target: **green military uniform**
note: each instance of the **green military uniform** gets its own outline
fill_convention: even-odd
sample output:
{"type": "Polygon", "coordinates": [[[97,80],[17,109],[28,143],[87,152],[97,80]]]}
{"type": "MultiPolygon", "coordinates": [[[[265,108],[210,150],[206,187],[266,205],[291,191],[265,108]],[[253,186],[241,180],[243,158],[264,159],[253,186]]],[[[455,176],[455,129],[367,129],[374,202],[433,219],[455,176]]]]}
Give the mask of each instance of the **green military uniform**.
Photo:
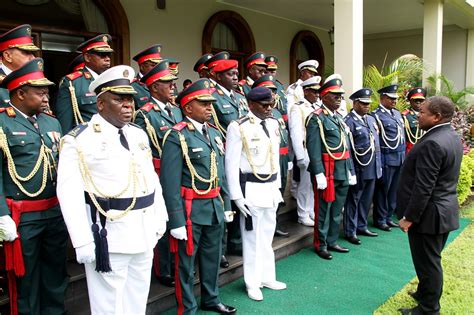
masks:
{"type": "Polygon", "coordinates": [[[286,186],[287,180],[288,166],[288,162],[290,161],[288,153],[289,137],[288,129],[281,113],[275,107],[272,111],[274,118],[278,120],[279,124],[280,140],[280,168],[281,186],[280,190],[283,196],[286,186]]]}
{"type": "Polygon", "coordinates": [[[244,79],[244,80],[239,81],[239,86],[240,92],[246,96],[250,91],[252,89],[252,85],[248,79],[244,79]]]}
{"type": "MultiPolygon", "coordinates": [[[[3,107],[8,107],[9,105],[10,100],[9,93],[8,89],[0,88],[0,108],[3,107]]],[[[0,84],[4,77],[6,76],[4,71],[0,67],[0,84]]]]}
{"type": "Polygon", "coordinates": [[[222,88],[218,83],[215,87],[215,90],[212,95],[216,100],[213,104],[214,111],[212,119],[212,123],[218,127],[219,131],[225,136],[228,125],[233,121],[238,119],[244,116],[248,113],[248,107],[247,102],[245,96],[235,91],[232,92],[233,97],[228,96],[222,89],[222,88]]]}
{"type": "MultiPolygon", "coordinates": [[[[67,133],[76,126],[82,123],[87,122],[91,119],[93,115],[97,113],[96,97],[95,93],[89,92],[89,86],[94,79],[91,73],[92,69],[88,69],[86,64],[83,69],[67,75],[60,83],[54,112],[61,124],[63,132],[67,133]]],[[[112,40],[110,35],[102,34],[84,42],[78,46],[77,50],[82,52],[83,55],[87,53],[112,53],[113,51],[109,44],[112,40]]]]}
{"type": "Polygon", "coordinates": [[[169,216],[169,228],[174,229],[189,224],[184,206],[185,201],[182,196],[181,187],[191,188],[195,185],[200,191],[204,191],[211,185],[203,182],[196,177],[193,177],[183,153],[181,137],[185,139],[188,150],[187,154],[195,172],[205,179],[209,179],[211,174],[210,168],[212,155],[216,154],[217,178],[211,184],[213,188],[220,187],[220,197],[192,200],[192,210],[190,219],[192,226],[192,241],[195,247],[191,254],[186,253],[186,242],[179,240],[175,263],[176,271],[175,276],[178,304],[178,310],[183,307],[184,313],[195,313],[197,306],[193,293],[194,277],[193,273],[195,257],[199,249],[199,258],[201,289],[201,305],[211,306],[219,304],[217,283],[221,253],[221,241],[224,231],[224,210],[230,210],[231,206],[226,187],[224,171],[224,150],[221,136],[217,129],[208,127],[209,141],[198,131],[186,117],[181,123],[174,127],[168,135],[163,148],[161,176],[160,177],[165,201],[169,216]]]}
{"type": "Polygon", "coordinates": [[[349,186],[348,175],[352,170],[352,166],[349,154],[349,140],[347,131],[341,115],[336,112],[332,115],[329,110],[320,108],[314,111],[307,119],[306,136],[307,134],[306,143],[310,161],[308,169],[313,177],[318,174],[325,174],[327,181],[327,189],[318,192],[315,185],[315,200],[319,200],[319,207],[315,207],[315,225],[314,246],[317,251],[323,251],[327,250],[327,246],[335,246],[338,238],[341,213],[347,194],[349,186]],[[333,169],[329,166],[333,163],[333,169]]]}
{"type": "Polygon", "coordinates": [[[276,80],[275,79],[275,83],[277,90],[276,94],[278,96],[276,105],[275,105],[277,110],[281,113],[282,117],[286,124],[288,121],[287,100],[286,98],[285,89],[283,85],[280,81],[276,80]]]}
{"type": "Polygon", "coordinates": [[[412,106],[411,108],[404,111],[400,114],[402,115],[405,129],[406,143],[406,152],[407,154],[418,140],[420,139],[424,132],[419,128],[418,121],[418,112],[413,108],[414,104],[411,102],[420,102],[420,103],[424,101],[427,93],[426,89],[418,87],[416,87],[409,90],[406,97],[412,106]]]}
{"type": "MultiPolygon", "coordinates": [[[[18,314],[64,314],[64,301],[67,284],[66,256],[67,233],[56,195],[56,169],[61,129],[59,122],[48,114],[39,113],[32,117],[25,118],[25,114],[12,107],[0,108],[0,147],[3,152],[0,162],[0,216],[11,214],[16,224],[20,237],[12,243],[8,242],[4,243],[7,262],[9,253],[13,253],[13,260],[18,262],[15,252],[15,242],[21,242],[25,271],[23,277],[14,269],[9,271],[9,282],[10,290],[17,286],[17,301],[10,295],[11,307],[18,306],[18,314]],[[35,164],[40,167],[35,171],[35,164]],[[14,275],[18,276],[16,281],[14,275]]],[[[17,81],[29,81],[31,86],[44,86],[54,84],[48,80],[29,77],[32,73],[42,73],[42,59],[35,58],[5,78],[3,83],[17,81]]],[[[19,86],[8,86],[12,91],[19,86]]]]}
{"type": "Polygon", "coordinates": [[[133,95],[133,97],[135,105],[135,109],[138,110],[139,109],[150,101],[151,96],[148,88],[144,83],[140,82],[139,74],[137,74],[137,75],[131,84],[134,89],[134,90],[138,93],[133,95]]]}

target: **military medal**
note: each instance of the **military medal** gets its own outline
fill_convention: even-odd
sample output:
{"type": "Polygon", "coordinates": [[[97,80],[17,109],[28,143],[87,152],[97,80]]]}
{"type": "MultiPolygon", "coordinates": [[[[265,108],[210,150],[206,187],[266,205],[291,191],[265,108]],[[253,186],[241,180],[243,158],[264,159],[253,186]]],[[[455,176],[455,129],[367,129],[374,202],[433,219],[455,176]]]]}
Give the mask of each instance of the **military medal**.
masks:
{"type": "Polygon", "coordinates": [[[223,143],[220,137],[218,136],[216,136],[215,139],[215,141],[219,150],[222,156],[225,152],[223,143]]]}
{"type": "Polygon", "coordinates": [[[99,133],[101,132],[101,128],[100,124],[93,124],[93,129],[95,133],[99,133]]]}

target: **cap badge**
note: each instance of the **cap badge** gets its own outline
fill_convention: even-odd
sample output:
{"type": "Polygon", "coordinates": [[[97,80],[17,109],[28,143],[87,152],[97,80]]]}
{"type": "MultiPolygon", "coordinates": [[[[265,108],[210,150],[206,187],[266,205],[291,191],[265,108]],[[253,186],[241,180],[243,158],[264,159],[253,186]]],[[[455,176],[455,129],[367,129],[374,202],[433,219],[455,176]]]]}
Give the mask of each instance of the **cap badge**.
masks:
{"type": "Polygon", "coordinates": [[[264,58],[264,55],[262,54],[260,54],[260,58],[264,58]]]}
{"type": "Polygon", "coordinates": [[[124,70],[123,74],[124,78],[128,78],[129,74],[129,71],[128,70],[124,70]]]}
{"type": "Polygon", "coordinates": [[[369,90],[367,90],[365,91],[366,95],[369,95],[370,94],[369,90]]]}
{"type": "Polygon", "coordinates": [[[229,56],[226,54],[224,54],[224,59],[229,59],[229,56]]]}
{"type": "Polygon", "coordinates": [[[209,88],[209,82],[208,81],[204,81],[204,86],[205,88],[209,88]]]}
{"type": "Polygon", "coordinates": [[[39,61],[38,60],[37,66],[38,64],[38,69],[41,71],[43,71],[43,62],[39,61]]]}
{"type": "Polygon", "coordinates": [[[421,89],[417,89],[417,92],[420,93],[421,93],[421,89]]]}
{"type": "Polygon", "coordinates": [[[31,28],[27,27],[29,28],[26,28],[26,32],[28,36],[31,36],[31,28]]]}
{"type": "Polygon", "coordinates": [[[272,61],[273,63],[274,59],[273,57],[272,57],[270,57],[270,61],[272,61]]]}
{"type": "Polygon", "coordinates": [[[160,53],[161,52],[161,48],[159,45],[157,48],[157,52],[160,53]]]}
{"type": "Polygon", "coordinates": [[[338,85],[342,85],[341,84],[340,80],[336,80],[336,84],[338,85]]]}
{"type": "Polygon", "coordinates": [[[103,41],[103,42],[107,43],[108,41],[108,40],[107,36],[104,35],[102,39],[103,41]]]}
{"type": "Polygon", "coordinates": [[[269,80],[273,80],[274,79],[273,76],[269,76],[269,80]]]}

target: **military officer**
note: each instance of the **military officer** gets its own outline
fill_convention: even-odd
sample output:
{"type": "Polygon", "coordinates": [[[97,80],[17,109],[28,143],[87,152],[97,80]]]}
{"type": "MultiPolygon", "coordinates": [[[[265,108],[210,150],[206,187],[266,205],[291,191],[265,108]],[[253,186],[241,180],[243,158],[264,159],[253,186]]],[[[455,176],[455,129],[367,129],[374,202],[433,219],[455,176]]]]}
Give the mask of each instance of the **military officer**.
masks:
{"type": "Polygon", "coordinates": [[[211,83],[211,87],[213,87],[214,88],[217,83],[216,82],[216,73],[212,71],[213,69],[217,64],[220,60],[228,60],[230,59],[230,55],[227,51],[222,51],[214,55],[205,62],[205,65],[208,69],[208,77],[211,83]]]}
{"type": "Polygon", "coordinates": [[[303,101],[304,97],[303,90],[301,84],[306,80],[314,76],[318,75],[317,69],[319,65],[319,62],[315,60],[309,60],[302,62],[298,65],[299,73],[299,77],[297,81],[290,85],[288,87],[286,91],[287,100],[288,104],[287,105],[287,109],[288,113],[290,113],[292,105],[299,101],[303,101]]]}
{"type": "Polygon", "coordinates": [[[424,132],[419,128],[418,123],[418,115],[420,108],[421,103],[425,100],[426,94],[426,89],[418,87],[416,87],[409,90],[406,97],[410,104],[410,108],[402,112],[403,121],[404,121],[406,140],[406,155],[410,151],[414,144],[420,139],[424,132]]]}
{"type": "Polygon", "coordinates": [[[265,56],[265,62],[267,65],[266,74],[273,76],[275,85],[277,89],[276,94],[277,95],[275,107],[280,113],[282,117],[286,124],[288,123],[287,106],[287,101],[286,97],[285,88],[281,82],[277,79],[278,62],[278,58],[275,56],[265,56]]]}
{"type": "Polygon", "coordinates": [[[206,63],[213,55],[209,53],[205,53],[207,54],[202,55],[196,62],[193,68],[193,69],[199,76],[199,78],[208,78],[209,76],[209,70],[206,65],[206,63]]]}
{"type": "Polygon", "coordinates": [[[397,90],[399,85],[389,85],[378,90],[380,97],[380,105],[371,114],[376,120],[378,125],[383,167],[382,177],[376,182],[373,213],[374,217],[374,226],[384,231],[390,231],[392,226],[397,228],[398,224],[392,221],[392,216],[395,210],[396,204],[396,188],[398,183],[400,170],[405,158],[405,149],[406,151],[404,126],[403,119],[399,111],[395,108],[398,97],[397,90]]]}
{"type": "MultiPolygon", "coordinates": [[[[341,103],[337,111],[342,117],[344,117],[348,114],[346,100],[345,102],[344,96],[341,101],[341,103]]],[[[342,78],[340,74],[335,73],[327,77],[324,82],[325,83],[332,80],[337,79],[341,80],[342,83],[342,78]]],[[[320,101],[318,105],[322,105],[320,103],[320,101]]]]}
{"type": "MultiPolygon", "coordinates": [[[[254,82],[251,89],[261,86],[269,88],[272,92],[275,101],[275,105],[272,110],[272,117],[278,121],[279,125],[280,144],[279,151],[280,180],[281,178],[280,192],[283,196],[286,187],[287,179],[289,156],[289,147],[288,149],[289,141],[289,135],[287,127],[282,115],[278,109],[276,103],[278,102],[276,80],[272,75],[265,75],[260,78],[254,82]]],[[[275,236],[289,237],[289,233],[284,231],[281,227],[278,221],[278,213],[280,209],[284,204],[284,200],[283,202],[279,204],[277,211],[277,219],[275,231],[275,236]]]]}
{"type": "MultiPolygon", "coordinates": [[[[176,124],[182,120],[182,114],[179,108],[170,104],[169,102],[172,96],[172,84],[176,77],[170,73],[167,60],[163,60],[144,75],[141,79],[142,83],[147,87],[151,94],[150,101],[140,108],[135,114],[134,122],[145,130],[150,140],[154,166],[157,174],[160,175],[160,166],[163,143],[163,139],[167,131],[176,124]]],[[[171,258],[170,254],[168,232],[159,241],[155,250],[154,265],[153,263],[155,275],[158,277],[159,282],[167,286],[174,287],[174,278],[171,273],[171,258]]]]}
{"type": "Polygon", "coordinates": [[[250,112],[245,116],[229,125],[226,147],[226,174],[229,186],[230,197],[235,203],[246,220],[240,220],[243,248],[243,261],[244,277],[248,298],[258,301],[264,300],[260,288],[265,287],[275,290],[281,290],[286,289],[286,284],[276,280],[275,260],[272,243],[276,222],[276,212],[278,205],[283,199],[280,192],[279,155],[279,124],[272,116],[272,109],[274,101],[271,91],[265,87],[256,87],[249,92],[250,112]]]}
{"type": "Polygon", "coordinates": [[[134,94],[135,109],[137,110],[150,101],[150,91],[145,83],[141,82],[141,78],[149,72],[155,66],[162,61],[161,55],[161,51],[162,47],[160,44],[155,44],[138,53],[138,54],[133,57],[133,60],[137,62],[139,66],[139,71],[132,84],[133,87],[137,94],[134,94]]]}
{"type": "Polygon", "coordinates": [[[254,81],[258,79],[265,74],[267,66],[265,59],[265,55],[261,52],[255,52],[245,60],[244,65],[247,72],[247,77],[239,82],[239,87],[241,91],[244,95],[247,95],[251,89],[254,81]]]}
{"type": "Polygon", "coordinates": [[[306,226],[314,227],[314,194],[310,174],[307,170],[309,163],[308,153],[306,147],[306,118],[315,110],[320,107],[315,104],[319,100],[320,76],[314,76],[302,82],[304,96],[303,100],[299,101],[292,106],[290,115],[289,124],[290,135],[294,157],[293,164],[297,167],[293,169],[293,179],[297,184],[296,200],[297,204],[298,222],[306,226]]]}
{"type": "Polygon", "coordinates": [[[321,86],[320,93],[322,100],[322,107],[316,110],[307,118],[306,143],[309,159],[309,165],[308,169],[313,177],[315,196],[318,204],[315,208],[314,246],[317,254],[324,259],[332,259],[332,255],[327,250],[346,253],[350,250],[337,244],[342,209],[346,198],[349,185],[357,184],[350,155],[349,138],[349,131],[338,111],[344,91],[341,86],[343,82],[339,79],[332,79],[321,86]]]}
{"type": "Polygon", "coordinates": [[[63,138],[58,174],[58,187],[57,191],[62,211],[76,255],[77,262],[85,264],[86,277],[92,314],[145,314],[150,281],[150,270],[152,266],[153,248],[166,229],[167,214],[158,177],[154,171],[150,146],[145,132],[137,125],[130,123],[134,107],[132,95],[135,91],[131,85],[135,72],[130,66],[116,66],[105,71],[91,83],[89,90],[97,95],[97,112],[88,123],[79,125],[63,138]]]}
{"type": "Polygon", "coordinates": [[[345,204],[343,220],[345,237],[351,244],[360,245],[362,241],[356,236],[361,235],[375,237],[377,233],[370,231],[367,226],[367,216],[372,203],[375,185],[375,181],[382,176],[381,154],[380,149],[377,124],[374,118],[368,114],[370,109],[372,90],[363,88],[351,94],[350,98],[353,103],[353,109],[344,119],[351,132],[350,134],[351,154],[357,178],[357,185],[350,186],[345,204]]]}
{"type": "Polygon", "coordinates": [[[79,45],[77,50],[81,52],[84,58],[85,64],[83,69],[67,75],[60,83],[55,108],[55,113],[61,124],[63,132],[66,133],[79,124],[89,121],[94,114],[97,113],[96,98],[95,94],[89,91],[89,85],[104,71],[110,68],[110,58],[113,50],[110,46],[111,39],[110,35],[103,34],[95,37],[79,45]]]}
{"type": "Polygon", "coordinates": [[[84,67],[85,66],[84,57],[81,53],[74,58],[68,66],[69,72],[70,73],[76,72],[77,71],[81,71],[84,67]]]}
{"type": "Polygon", "coordinates": [[[221,253],[221,241],[224,231],[224,221],[233,220],[224,171],[224,145],[219,131],[207,122],[211,119],[212,102],[216,99],[211,95],[209,79],[199,79],[179,94],[177,99],[185,117],[167,133],[163,148],[161,174],[160,178],[164,189],[164,196],[170,219],[171,248],[175,255],[175,271],[177,308],[178,314],[196,314],[197,304],[193,294],[194,278],[194,264],[196,257],[199,257],[201,292],[201,309],[226,314],[236,313],[236,309],[221,303],[219,297],[218,278],[221,253]]]}
{"type": "MultiPolygon", "coordinates": [[[[216,83],[212,95],[216,100],[213,104],[212,120],[225,139],[228,126],[231,122],[240,118],[248,113],[248,107],[245,97],[236,90],[238,86],[238,63],[236,60],[220,59],[209,64],[211,71],[215,75],[216,83]]],[[[242,254],[242,243],[240,234],[239,215],[237,214],[232,222],[227,225],[227,236],[223,241],[223,253],[230,253],[238,255],[242,254]]],[[[225,268],[229,266],[226,257],[222,256],[221,266],[225,268]]],[[[232,206],[235,210],[235,205],[232,206]]]]}
{"type": "MultiPolygon", "coordinates": [[[[0,74],[0,83],[6,75],[10,74],[13,71],[18,69],[26,63],[35,58],[34,52],[41,50],[33,44],[33,40],[31,36],[31,26],[26,24],[18,26],[13,29],[8,31],[0,36],[0,51],[1,55],[0,74]]],[[[9,107],[9,91],[5,88],[0,88],[0,107],[9,107]]]]}
{"type": "Polygon", "coordinates": [[[1,161],[2,169],[0,180],[0,229],[5,233],[5,257],[9,283],[11,314],[65,314],[64,301],[67,284],[66,255],[67,232],[56,195],[56,166],[58,159],[58,151],[61,128],[59,122],[54,118],[42,112],[41,108],[48,99],[48,86],[54,85],[43,75],[43,60],[36,57],[5,77],[1,86],[10,91],[10,107],[0,109],[0,148],[3,152],[1,161]]]}

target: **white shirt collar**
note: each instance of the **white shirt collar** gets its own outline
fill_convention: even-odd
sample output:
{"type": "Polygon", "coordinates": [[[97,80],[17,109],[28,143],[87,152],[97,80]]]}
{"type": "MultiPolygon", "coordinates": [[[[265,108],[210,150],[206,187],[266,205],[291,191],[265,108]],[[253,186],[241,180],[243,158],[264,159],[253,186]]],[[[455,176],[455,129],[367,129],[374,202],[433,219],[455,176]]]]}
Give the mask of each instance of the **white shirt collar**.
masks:
{"type": "MultiPolygon", "coordinates": [[[[29,116],[24,113],[16,107],[10,102],[10,105],[17,111],[26,119],[28,119],[29,116]]],[[[37,115],[33,115],[33,116],[30,117],[32,117],[36,119],[37,117],[37,115]]]]}
{"type": "Polygon", "coordinates": [[[155,103],[157,103],[161,110],[164,111],[166,107],[166,104],[165,104],[157,99],[153,97],[151,98],[153,99],[155,103]]]}
{"type": "Polygon", "coordinates": [[[258,117],[250,110],[248,114],[248,116],[253,118],[256,123],[260,124],[262,120],[263,119],[261,119],[258,117]]]}
{"type": "MultiPolygon", "coordinates": [[[[101,132],[107,132],[111,133],[118,134],[118,130],[120,129],[110,123],[103,117],[98,113],[99,114],[95,114],[91,120],[92,125],[97,119],[99,124],[100,122],[101,128],[102,126],[101,132]]],[[[127,124],[121,128],[123,131],[125,136],[127,136],[127,131],[130,126],[127,124]]]]}
{"type": "Polygon", "coordinates": [[[204,124],[203,123],[199,123],[199,122],[193,119],[188,116],[186,116],[194,126],[196,130],[198,130],[202,135],[202,128],[204,124]]]}
{"type": "Polygon", "coordinates": [[[333,117],[334,117],[335,114],[336,113],[328,109],[326,105],[322,104],[322,107],[328,111],[332,118],[333,117]]]}
{"type": "Polygon", "coordinates": [[[0,66],[3,71],[4,71],[5,75],[9,75],[12,71],[11,69],[6,66],[6,65],[2,63],[0,66]]]}
{"type": "Polygon", "coordinates": [[[231,97],[232,93],[233,93],[231,89],[231,91],[228,90],[224,87],[218,83],[217,84],[225,94],[229,97],[231,97]]]}
{"type": "Polygon", "coordinates": [[[362,116],[358,114],[355,110],[352,110],[352,112],[358,119],[363,120],[363,116],[364,117],[367,115],[362,116]]]}
{"type": "Polygon", "coordinates": [[[389,113],[392,113],[391,110],[388,109],[381,104],[378,105],[384,110],[389,113]]]}
{"type": "Polygon", "coordinates": [[[428,129],[426,133],[430,132],[431,131],[436,128],[447,125],[450,125],[451,123],[452,122],[447,122],[445,123],[439,124],[434,126],[429,129],[428,129]]]}
{"type": "Polygon", "coordinates": [[[94,80],[96,80],[99,75],[97,73],[86,66],[87,67],[85,67],[88,72],[90,72],[94,80]]]}
{"type": "Polygon", "coordinates": [[[252,80],[248,75],[247,78],[246,78],[249,85],[250,86],[252,86],[254,82],[253,78],[252,80]]]}

